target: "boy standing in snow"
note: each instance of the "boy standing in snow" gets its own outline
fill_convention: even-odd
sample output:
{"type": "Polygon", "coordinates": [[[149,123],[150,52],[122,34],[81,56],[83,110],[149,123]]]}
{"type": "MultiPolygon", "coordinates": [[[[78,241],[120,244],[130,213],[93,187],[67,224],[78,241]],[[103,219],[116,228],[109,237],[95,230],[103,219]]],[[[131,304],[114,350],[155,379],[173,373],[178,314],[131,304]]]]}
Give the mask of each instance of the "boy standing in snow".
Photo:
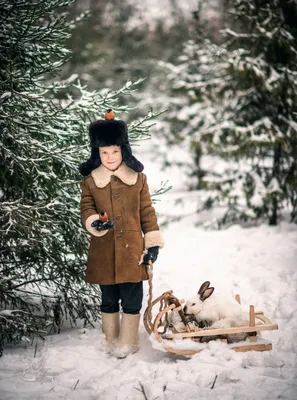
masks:
{"type": "Polygon", "coordinates": [[[81,199],[81,218],[86,228],[92,234],[88,255],[86,282],[100,285],[102,296],[101,310],[102,314],[102,328],[111,351],[116,356],[122,358],[138,350],[138,331],[143,295],[143,280],[148,279],[145,268],[149,261],[155,262],[157,258],[159,247],[163,247],[163,243],[154,208],[153,208],[146,177],[142,172],[144,167],[132,154],[127,131],[127,127],[124,121],[114,119],[114,114],[110,109],[105,115],[105,120],[100,120],[90,123],[89,132],[91,148],[91,156],[89,160],[81,164],[80,171],[83,176],[81,199]],[[109,220],[105,222],[99,213],[107,215],[109,220]],[[123,311],[120,322],[119,300],[123,311]],[[147,251],[141,262],[142,254],[146,248],[147,251]]]}

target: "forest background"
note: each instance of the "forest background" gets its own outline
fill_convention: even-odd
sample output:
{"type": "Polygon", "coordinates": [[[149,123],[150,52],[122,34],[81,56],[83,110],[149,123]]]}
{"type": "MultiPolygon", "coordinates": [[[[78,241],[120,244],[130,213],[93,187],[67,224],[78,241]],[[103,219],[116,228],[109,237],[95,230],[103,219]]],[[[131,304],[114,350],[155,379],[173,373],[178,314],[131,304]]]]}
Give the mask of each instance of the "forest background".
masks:
{"type": "MultiPolygon", "coordinates": [[[[139,140],[153,138],[153,157],[159,157],[164,167],[178,166],[181,179],[197,198],[197,207],[193,215],[193,223],[213,228],[227,227],[237,222],[245,226],[264,224],[276,225],[284,218],[295,224],[297,217],[297,30],[296,26],[297,8],[295,0],[253,1],[244,0],[178,1],[99,0],[77,1],[52,0],[29,3],[23,0],[0,2],[4,29],[2,34],[1,119],[1,193],[0,312],[0,343],[25,341],[35,334],[42,336],[60,323],[62,315],[73,320],[80,318],[88,323],[99,317],[100,294],[96,288],[86,287],[83,282],[88,238],[79,221],[78,209],[80,177],[76,166],[89,155],[86,123],[101,116],[106,108],[114,108],[118,117],[127,121],[132,145],[139,140]],[[194,218],[214,208],[211,218],[194,218]],[[47,329],[43,326],[45,312],[47,329]]],[[[173,213],[159,216],[164,225],[181,218],[173,213]]]]}

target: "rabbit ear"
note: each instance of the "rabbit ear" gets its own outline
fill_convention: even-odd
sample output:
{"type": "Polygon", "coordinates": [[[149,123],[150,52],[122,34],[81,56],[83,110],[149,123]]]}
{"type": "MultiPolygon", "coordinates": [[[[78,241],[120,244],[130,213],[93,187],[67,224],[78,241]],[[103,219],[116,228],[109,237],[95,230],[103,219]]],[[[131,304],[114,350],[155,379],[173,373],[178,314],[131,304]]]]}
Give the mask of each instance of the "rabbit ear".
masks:
{"type": "Polygon", "coordinates": [[[208,287],[209,289],[210,283],[209,281],[205,281],[201,286],[200,289],[199,289],[197,294],[201,295],[208,287]]]}
{"type": "Polygon", "coordinates": [[[205,289],[200,295],[200,300],[203,301],[204,301],[211,296],[214,290],[214,287],[212,287],[205,289]]]}

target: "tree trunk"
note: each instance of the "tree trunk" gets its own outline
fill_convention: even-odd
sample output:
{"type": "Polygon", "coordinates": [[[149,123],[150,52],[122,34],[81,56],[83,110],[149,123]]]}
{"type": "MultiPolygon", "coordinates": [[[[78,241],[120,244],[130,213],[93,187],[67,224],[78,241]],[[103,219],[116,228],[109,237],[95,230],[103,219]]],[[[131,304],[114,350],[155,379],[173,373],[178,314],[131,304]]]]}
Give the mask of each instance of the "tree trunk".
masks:
{"type": "MultiPolygon", "coordinates": [[[[272,177],[276,178],[279,182],[280,178],[280,173],[281,153],[281,143],[277,142],[276,141],[274,148],[274,159],[273,166],[272,177]]],[[[278,217],[277,213],[278,209],[278,199],[276,194],[273,194],[272,203],[272,213],[269,220],[269,225],[274,226],[276,226],[278,221],[278,217]]]]}
{"type": "Polygon", "coordinates": [[[199,142],[197,142],[195,143],[194,154],[194,158],[196,170],[195,168],[195,174],[197,178],[197,187],[195,187],[199,190],[203,188],[202,178],[204,177],[205,173],[205,172],[201,167],[202,148],[199,142]]]}

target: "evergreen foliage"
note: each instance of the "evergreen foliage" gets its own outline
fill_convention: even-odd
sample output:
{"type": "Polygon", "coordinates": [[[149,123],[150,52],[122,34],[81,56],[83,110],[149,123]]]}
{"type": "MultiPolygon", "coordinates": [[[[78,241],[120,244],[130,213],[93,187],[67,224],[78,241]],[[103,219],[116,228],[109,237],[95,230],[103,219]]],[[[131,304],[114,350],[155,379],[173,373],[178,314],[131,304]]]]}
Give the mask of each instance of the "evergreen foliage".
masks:
{"type": "Polygon", "coordinates": [[[280,211],[288,204],[290,209],[292,220],[297,221],[297,105],[296,101],[297,89],[297,2],[292,0],[254,1],[244,0],[234,0],[229,10],[232,27],[223,30],[223,45],[217,46],[207,41],[187,42],[181,63],[176,67],[171,67],[174,80],[179,83],[175,87],[187,95],[187,104],[176,116],[183,116],[189,121],[178,135],[191,142],[195,155],[208,154],[212,154],[225,161],[226,167],[223,174],[213,169],[211,173],[199,170],[200,186],[210,190],[199,210],[206,209],[219,204],[226,208],[219,223],[232,223],[242,220],[266,218],[273,225],[277,224],[280,211]]]}
{"type": "MultiPolygon", "coordinates": [[[[100,293],[98,287],[84,284],[84,273],[89,236],[81,224],[79,213],[80,187],[79,164],[89,157],[87,125],[90,121],[102,117],[107,108],[112,108],[118,114],[129,111],[129,107],[118,105],[118,97],[130,95],[141,81],[129,82],[119,90],[114,91],[88,92],[75,75],[61,82],[58,76],[62,67],[71,55],[65,47],[73,22],[67,20],[67,6],[73,2],[68,0],[10,1],[0,0],[1,38],[0,44],[1,56],[0,95],[1,108],[0,181],[0,351],[7,342],[29,341],[32,336],[44,337],[54,324],[60,326],[62,318],[67,318],[74,322],[78,318],[90,323],[99,318],[100,293]]],[[[143,120],[131,124],[132,141],[148,135],[147,121],[157,115],[151,111],[143,120]]]]}
{"type": "Polygon", "coordinates": [[[190,25],[191,21],[185,17],[184,12],[178,2],[171,2],[166,5],[168,16],[164,24],[164,9],[160,10],[160,16],[152,15],[145,11],[151,4],[144,4],[140,1],[122,0],[76,0],[70,9],[74,19],[84,10],[89,11],[89,16],[86,21],[76,25],[67,43],[74,53],[71,60],[65,67],[63,73],[67,76],[74,72],[80,75],[82,82],[95,89],[105,86],[121,87],[126,80],[135,80],[142,76],[147,78],[139,88],[138,93],[142,90],[142,99],[146,96],[147,86],[151,84],[151,79],[157,79],[159,73],[155,69],[158,59],[173,61],[182,48],[183,43],[189,36],[190,25]]]}

